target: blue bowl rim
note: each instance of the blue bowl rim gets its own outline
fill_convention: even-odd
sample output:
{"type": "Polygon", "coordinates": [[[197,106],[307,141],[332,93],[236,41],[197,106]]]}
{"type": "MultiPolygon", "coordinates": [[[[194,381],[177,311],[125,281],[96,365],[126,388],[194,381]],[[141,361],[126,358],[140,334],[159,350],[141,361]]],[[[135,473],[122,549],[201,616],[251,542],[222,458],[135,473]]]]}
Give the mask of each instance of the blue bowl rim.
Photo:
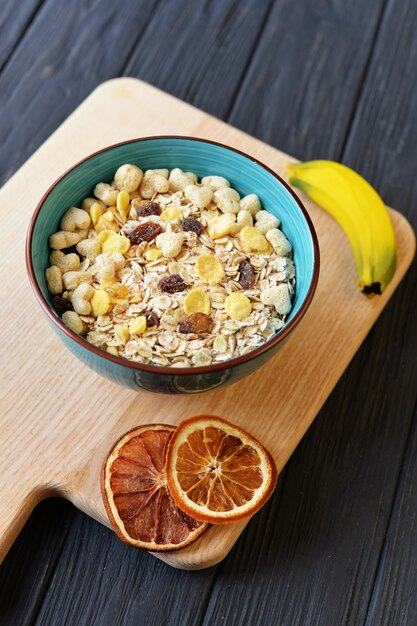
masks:
{"type": "Polygon", "coordinates": [[[27,234],[25,252],[27,272],[31,286],[40,305],[49,319],[69,338],[84,348],[100,357],[111,361],[119,365],[136,370],[158,375],[188,375],[207,374],[235,367],[246,363],[268,351],[281,342],[291,333],[304,316],[313,298],[318,282],[320,263],[320,257],[318,239],[311,219],[306,209],[292,188],[277,174],[273,170],[257,159],[238,149],[219,142],[203,138],[178,135],[156,135],[136,138],[115,143],[93,152],[79,161],[67,170],[53,182],[44,194],[37,205],[30,222],[27,234]],[[304,217],[308,226],[313,246],[314,258],[313,275],[309,289],[297,313],[292,320],[270,339],[257,348],[242,356],[206,366],[177,368],[155,365],[148,365],[134,362],[118,356],[113,355],[98,348],[68,328],[59,317],[54,314],[47,300],[43,295],[36,279],[32,261],[32,241],[35,224],[46,199],[56,186],[70,173],[82,164],[98,155],[123,145],[153,140],[165,140],[174,139],[211,144],[236,153],[259,165],[274,177],[288,192],[296,202],[304,217]]]}

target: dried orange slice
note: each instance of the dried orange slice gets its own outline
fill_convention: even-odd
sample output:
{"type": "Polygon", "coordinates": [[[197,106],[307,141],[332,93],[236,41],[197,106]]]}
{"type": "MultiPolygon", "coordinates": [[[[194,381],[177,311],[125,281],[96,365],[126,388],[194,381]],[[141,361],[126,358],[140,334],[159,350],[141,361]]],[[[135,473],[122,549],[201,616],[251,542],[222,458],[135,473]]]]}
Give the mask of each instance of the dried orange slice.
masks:
{"type": "Polygon", "coordinates": [[[229,523],[251,515],[260,509],[272,493],[276,485],[277,471],[272,457],[256,439],[240,428],[221,418],[211,415],[200,415],[181,422],[173,434],[168,444],[166,459],[166,472],[169,491],[178,507],[188,515],[199,520],[214,523],[229,523]]]}
{"type": "Polygon", "coordinates": [[[153,424],[136,428],[122,436],[115,445],[104,462],[102,476],[102,491],[104,503],[111,525],[119,537],[127,543],[136,547],[156,551],[179,549],[189,544],[203,533],[207,525],[188,516],[176,506],[167,488],[164,465],[167,444],[175,428],[169,425],[153,424]]]}

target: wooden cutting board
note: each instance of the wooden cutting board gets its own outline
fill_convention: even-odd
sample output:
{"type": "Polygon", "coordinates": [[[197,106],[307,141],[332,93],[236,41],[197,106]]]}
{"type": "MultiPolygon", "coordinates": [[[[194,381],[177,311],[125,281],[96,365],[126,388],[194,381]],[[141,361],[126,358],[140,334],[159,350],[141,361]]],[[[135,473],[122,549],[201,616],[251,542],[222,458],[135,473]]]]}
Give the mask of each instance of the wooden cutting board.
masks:
{"type": "MultiPolygon", "coordinates": [[[[367,299],[357,290],[354,260],[348,242],[340,228],[325,212],[303,197],[317,230],[321,252],[321,273],[314,301],[305,317],[278,354],[255,374],[232,386],[193,396],[164,396],[132,391],[114,384],[92,372],[65,349],[50,328],[34,298],[27,280],[24,259],[24,241],[30,218],[38,201],[50,184],[72,164],[93,151],[115,142],[135,137],[163,134],[181,134],[217,140],[240,149],[263,161],[283,177],[288,156],[242,132],[136,79],[122,78],[103,83],[90,96],[23,166],[0,192],[2,226],[0,231],[2,304],[0,309],[1,359],[2,384],[0,390],[0,560],[4,557],[34,506],[43,499],[56,494],[70,499],[77,507],[102,523],[108,525],[100,494],[99,473],[105,453],[122,433],[141,423],[160,422],[176,423],[184,417],[209,411],[234,421],[250,431],[266,445],[275,458],[280,472],[379,315],[411,263],[415,248],[414,233],[405,218],[395,211],[391,212],[398,242],[399,260],[396,275],[383,296],[367,299]]],[[[245,526],[245,521],[224,527],[213,527],[198,541],[186,549],[157,556],[173,566],[186,569],[204,568],[217,563],[228,553],[245,526]]]]}

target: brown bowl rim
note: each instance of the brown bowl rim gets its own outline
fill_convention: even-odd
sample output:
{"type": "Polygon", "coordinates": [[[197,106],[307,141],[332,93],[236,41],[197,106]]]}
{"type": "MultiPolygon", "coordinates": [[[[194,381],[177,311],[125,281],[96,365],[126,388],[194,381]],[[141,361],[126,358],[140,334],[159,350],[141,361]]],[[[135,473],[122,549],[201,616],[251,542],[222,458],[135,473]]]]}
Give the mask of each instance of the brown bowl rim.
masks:
{"type": "Polygon", "coordinates": [[[203,138],[178,135],[156,135],[136,138],[115,143],[93,152],[79,161],[68,169],[51,184],[38,203],[31,219],[27,234],[25,251],[26,265],[30,283],[37,299],[48,318],[66,335],[82,347],[102,358],[109,360],[117,364],[137,371],[141,371],[153,374],[174,376],[206,374],[229,369],[246,363],[268,351],[281,342],[290,334],[304,316],[313,298],[318,282],[320,262],[318,239],[311,219],[306,209],[292,188],[277,174],[273,170],[257,159],[238,149],[219,142],[203,138]],[[91,344],[85,339],[75,333],[66,326],[59,317],[55,315],[46,299],[43,295],[35,277],[32,261],[32,240],[34,227],[45,200],[59,182],[80,165],[99,154],[120,146],[135,143],[152,140],[162,140],[164,139],[176,139],[206,143],[221,147],[241,155],[265,169],[287,190],[297,203],[308,225],[313,244],[314,258],[314,268],[313,275],[309,289],[299,311],[289,323],[274,337],[245,355],[207,366],[176,368],[164,366],[140,364],[121,357],[110,354],[91,344]]]}

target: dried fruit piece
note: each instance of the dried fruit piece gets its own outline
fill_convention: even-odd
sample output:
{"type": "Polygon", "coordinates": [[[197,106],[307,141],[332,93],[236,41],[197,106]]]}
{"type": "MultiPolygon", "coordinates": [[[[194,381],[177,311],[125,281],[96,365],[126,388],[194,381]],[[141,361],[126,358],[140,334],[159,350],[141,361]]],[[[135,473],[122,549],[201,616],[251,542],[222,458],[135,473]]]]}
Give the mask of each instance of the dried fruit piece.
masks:
{"type": "Polygon", "coordinates": [[[190,231],[195,233],[200,236],[204,229],[202,223],[198,220],[194,218],[190,217],[183,219],[182,222],[182,226],[184,231],[190,231]]]}
{"type": "Polygon", "coordinates": [[[145,311],[144,314],[146,321],[147,327],[155,327],[159,326],[159,318],[155,311],[145,311]]]}
{"type": "Polygon", "coordinates": [[[211,325],[212,321],[210,317],[204,313],[198,312],[187,316],[185,319],[181,321],[178,327],[179,332],[186,334],[190,334],[191,333],[196,334],[209,332],[211,325]]]}
{"type": "Polygon", "coordinates": [[[163,278],[159,282],[159,286],[161,290],[168,293],[172,293],[184,291],[187,287],[187,285],[179,274],[173,274],[163,278]]]}
{"type": "Polygon", "coordinates": [[[251,288],[255,284],[256,278],[255,272],[253,267],[250,262],[246,259],[241,261],[239,265],[239,283],[242,287],[246,289],[251,288]]]}
{"type": "Polygon", "coordinates": [[[243,320],[250,315],[252,307],[251,303],[248,297],[243,294],[238,292],[234,292],[228,296],[225,301],[225,307],[226,311],[233,320],[239,321],[243,320]]]}
{"type": "Polygon", "coordinates": [[[193,289],[186,297],[184,300],[184,310],[187,315],[200,312],[207,314],[210,312],[210,301],[209,297],[207,293],[201,289],[193,289]]]}
{"type": "Polygon", "coordinates": [[[196,264],[196,271],[199,278],[204,281],[211,285],[215,285],[219,283],[223,279],[224,275],[224,271],[222,266],[220,262],[217,257],[212,254],[205,253],[200,255],[197,259],[196,264]]]}
{"type": "Polygon", "coordinates": [[[101,481],[103,500],[111,525],[120,539],[135,547],[154,551],[173,550],[186,546],[199,537],[208,525],[194,520],[184,513],[176,506],[167,489],[164,463],[167,444],[175,427],[168,425],[153,424],[137,428],[124,435],[114,446],[104,463],[101,481]]]}
{"type": "Polygon", "coordinates": [[[270,454],[257,440],[244,430],[223,419],[213,415],[200,415],[181,422],[174,432],[168,444],[166,456],[166,472],[169,491],[175,502],[185,513],[203,521],[214,523],[228,523],[251,516],[263,506],[274,490],[277,479],[277,472],[275,464],[270,454]]]}
{"type": "Polygon", "coordinates": [[[146,204],[143,204],[138,206],[134,205],[136,210],[137,217],[143,217],[151,215],[161,215],[161,209],[158,203],[154,201],[151,201],[146,204]]]}
{"type": "Polygon", "coordinates": [[[153,222],[146,222],[136,227],[133,231],[127,234],[127,236],[130,240],[133,245],[136,245],[144,241],[151,241],[161,234],[163,230],[161,226],[153,222]]]}
{"type": "Polygon", "coordinates": [[[60,317],[62,316],[64,312],[73,310],[73,306],[69,299],[67,299],[58,295],[56,295],[52,298],[51,302],[52,306],[60,317]]]}
{"type": "Polygon", "coordinates": [[[129,339],[130,335],[129,331],[128,326],[120,324],[114,325],[115,339],[118,341],[123,345],[125,345],[129,339]]]}

